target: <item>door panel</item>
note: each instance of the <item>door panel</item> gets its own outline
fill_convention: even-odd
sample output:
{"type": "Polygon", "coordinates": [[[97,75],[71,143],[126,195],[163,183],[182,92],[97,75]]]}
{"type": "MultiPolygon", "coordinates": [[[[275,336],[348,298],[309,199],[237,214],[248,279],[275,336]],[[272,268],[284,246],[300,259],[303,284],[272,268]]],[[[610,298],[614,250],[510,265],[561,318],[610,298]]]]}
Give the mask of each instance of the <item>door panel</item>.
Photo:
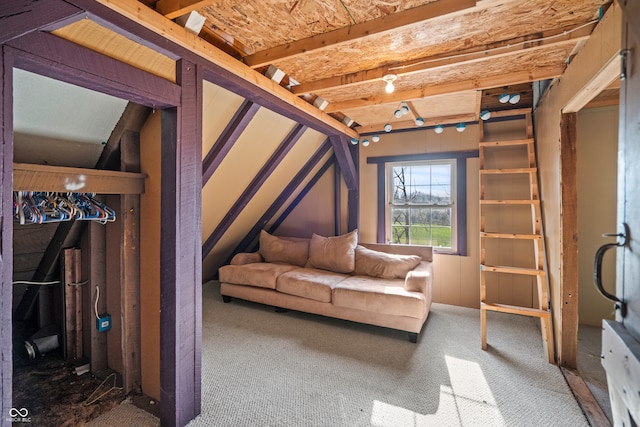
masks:
{"type": "Polygon", "coordinates": [[[620,229],[616,232],[625,233],[624,245],[617,249],[616,282],[616,297],[623,302],[616,304],[616,321],[603,320],[602,363],[607,375],[607,380],[615,426],[630,426],[640,424],[640,394],[638,388],[640,377],[640,169],[638,165],[640,158],[640,43],[637,30],[640,26],[640,0],[622,0],[623,29],[622,40],[619,147],[618,164],[618,200],[617,215],[620,229]]]}

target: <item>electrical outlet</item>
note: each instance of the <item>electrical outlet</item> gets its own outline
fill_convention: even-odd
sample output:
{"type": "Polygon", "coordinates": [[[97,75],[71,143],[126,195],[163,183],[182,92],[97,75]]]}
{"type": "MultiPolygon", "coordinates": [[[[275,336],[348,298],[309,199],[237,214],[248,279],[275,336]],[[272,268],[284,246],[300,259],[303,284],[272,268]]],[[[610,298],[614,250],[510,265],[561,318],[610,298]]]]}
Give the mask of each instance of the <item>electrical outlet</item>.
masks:
{"type": "Polygon", "coordinates": [[[111,323],[112,319],[110,314],[102,314],[101,316],[96,319],[96,327],[99,333],[100,332],[105,332],[111,329],[111,323]]]}

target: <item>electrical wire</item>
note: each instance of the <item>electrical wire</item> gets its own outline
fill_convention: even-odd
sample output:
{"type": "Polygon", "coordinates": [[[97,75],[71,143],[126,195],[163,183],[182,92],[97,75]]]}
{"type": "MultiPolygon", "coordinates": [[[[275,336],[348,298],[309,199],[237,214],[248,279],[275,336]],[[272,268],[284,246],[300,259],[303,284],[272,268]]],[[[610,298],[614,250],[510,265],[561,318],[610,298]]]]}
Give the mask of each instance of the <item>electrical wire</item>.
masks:
{"type": "Polygon", "coordinates": [[[99,290],[99,286],[96,286],[96,298],[94,307],[96,319],[99,319],[98,308],[98,302],[100,293],[99,290]]]}
{"type": "Polygon", "coordinates": [[[479,52],[484,54],[503,49],[507,49],[516,46],[545,41],[560,37],[565,36],[599,21],[597,18],[593,20],[574,28],[570,30],[566,30],[559,34],[543,37],[536,39],[519,42],[476,52],[470,52],[453,55],[442,58],[426,59],[415,63],[397,66],[388,68],[388,71],[403,70],[409,68],[434,62],[437,62],[449,59],[455,59],[478,54],[479,52]]]}

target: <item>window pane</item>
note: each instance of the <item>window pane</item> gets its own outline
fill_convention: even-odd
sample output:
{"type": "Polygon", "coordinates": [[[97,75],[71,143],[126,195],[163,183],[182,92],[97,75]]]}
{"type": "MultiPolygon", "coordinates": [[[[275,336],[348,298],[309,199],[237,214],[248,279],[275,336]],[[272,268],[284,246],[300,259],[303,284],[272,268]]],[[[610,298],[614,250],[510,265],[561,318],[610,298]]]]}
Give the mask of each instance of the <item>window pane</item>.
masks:
{"type": "Polygon", "coordinates": [[[455,203],[455,196],[453,192],[453,163],[436,163],[393,165],[388,169],[392,175],[390,201],[390,237],[391,243],[435,246],[449,248],[453,247],[452,236],[452,207],[455,203]]]}

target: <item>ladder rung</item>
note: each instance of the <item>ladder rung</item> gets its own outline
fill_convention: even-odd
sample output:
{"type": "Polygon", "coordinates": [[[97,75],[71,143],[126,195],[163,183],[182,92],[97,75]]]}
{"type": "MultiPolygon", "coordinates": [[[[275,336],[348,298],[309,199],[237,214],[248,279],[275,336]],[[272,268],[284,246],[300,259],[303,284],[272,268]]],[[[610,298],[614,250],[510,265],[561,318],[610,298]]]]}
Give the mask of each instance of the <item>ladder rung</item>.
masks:
{"type": "Polygon", "coordinates": [[[537,234],[529,234],[507,233],[480,232],[480,236],[484,238],[509,239],[537,240],[540,240],[542,236],[537,234]]]}
{"type": "Polygon", "coordinates": [[[545,318],[550,318],[550,312],[546,310],[524,307],[515,306],[504,304],[500,304],[481,302],[481,310],[487,310],[515,314],[534,317],[545,318]]]}
{"type": "Polygon", "coordinates": [[[506,273],[522,275],[539,276],[544,276],[545,272],[542,270],[538,270],[533,268],[529,268],[506,266],[498,266],[482,264],[481,263],[480,268],[481,271],[495,272],[498,273],[506,273]]]}
{"type": "Polygon", "coordinates": [[[536,174],[536,168],[511,168],[509,169],[486,169],[480,170],[480,175],[507,174],[536,174]]]}
{"type": "Polygon", "coordinates": [[[535,205],[539,205],[540,201],[537,199],[533,199],[511,200],[488,200],[484,199],[479,201],[483,205],[528,205],[526,204],[535,205]]]}
{"type": "Polygon", "coordinates": [[[479,143],[479,147],[495,147],[504,146],[525,145],[532,144],[535,140],[532,138],[525,139],[512,140],[496,141],[484,141],[479,143]]]}

